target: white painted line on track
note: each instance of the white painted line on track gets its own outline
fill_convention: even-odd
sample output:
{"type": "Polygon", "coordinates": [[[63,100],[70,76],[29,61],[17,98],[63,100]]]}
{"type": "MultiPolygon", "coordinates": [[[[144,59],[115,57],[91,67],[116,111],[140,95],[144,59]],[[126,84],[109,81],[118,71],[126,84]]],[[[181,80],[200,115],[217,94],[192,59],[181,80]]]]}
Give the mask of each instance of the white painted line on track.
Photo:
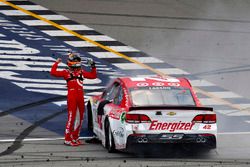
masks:
{"type": "Polygon", "coordinates": [[[111,63],[121,69],[126,70],[132,70],[145,69],[145,68],[137,64],[133,63],[111,63]]]}
{"type": "Polygon", "coordinates": [[[128,46],[106,46],[118,52],[137,52],[140,51],[132,47],[128,46]]]}
{"type": "Polygon", "coordinates": [[[165,62],[157,58],[153,57],[130,57],[142,63],[165,63],[165,62]]]}
{"type": "MultiPolygon", "coordinates": [[[[66,87],[65,83],[61,84],[53,84],[52,86],[52,84],[36,83],[25,83],[15,82],[11,82],[19,86],[20,87],[25,88],[29,87],[27,88],[50,88],[61,89],[65,89],[66,91],[66,87]]],[[[49,89],[48,91],[50,91],[49,89]]]]}
{"type": "Polygon", "coordinates": [[[86,41],[63,41],[66,43],[74,47],[97,47],[91,43],[90,43],[86,41]]]}
{"type": "Polygon", "coordinates": [[[57,106],[67,105],[67,100],[62,101],[52,102],[54,104],[59,105],[57,106]]]}
{"type": "MultiPolygon", "coordinates": [[[[0,37],[6,37],[6,35],[2,34],[0,34],[0,37]]],[[[0,21],[0,23],[1,23],[1,22],[0,21]]]]}
{"type": "Polygon", "coordinates": [[[0,10],[0,14],[1,13],[8,16],[24,16],[29,15],[18,10],[0,10]]]}
{"type": "Polygon", "coordinates": [[[36,92],[49,94],[60,95],[64,95],[62,96],[67,95],[67,90],[66,89],[64,90],[53,90],[39,89],[25,89],[28,91],[36,92]]]}
{"type": "MultiPolygon", "coordinates": [[[[38,141],[51,141],[60,140],[64,140],[64,137],[60,137],[62,138],[29,138],[22,140],[23,142],[38,141]]],[[[16,140],[14,139],[2,139],[1,141],[0,139],[0,143],[7,142],[13,142],[16,140]]],[[[91,136],[89,137],[79,137],[79,139],[88,140],[86,139],[91,139],[95,136],[91,136]]]]}
{"type": "Polygon", "coordinates": [[[26,25],[31,26],[49,26],[51,25],[41,20],[18,20],[21,22],[26,25]]]}
{"type": "Polygon", "coordinates": [[[15,5],[18,6],[26,10],[48,10],[48,9],[39,5],[15,5]]]}
{"type": "Polygon", "coordinates": [[[114,53],[110,52],[89,52],[90,54],[98,58],[121,58],[121,57],[114,53]]]}
{"type": "Polygon", "coordinates": [[[94,41],[116,41],[116,40],[108,36],[104,35],[84,35],[85,37],[90,39],[94,41]]]}
{"type": "MultiPolygon", "coordinates": [[[[109,52],[90,52],[91,54],[92,55],[98,58],[104,59],[115,58],[119,59],[120,58],[121,60],[121,57],[113,53],[109,52]]],[[[165,63],[165,62],[157,58],[151,57],[130,57],[133,59],[138,61],[142,63],[165,63]]]]}
{"type": "MultiPolygon", "coordinates": [[[[18,60],[17,62],[24,65],[40,65],[47,66],[51,67],[53,63],[54,62],[47,62],[33,61],[20,60],[20,61],[18,60]]],[[[13,59],[12,61],[8,60],[1,60],[0,64],[9,64],[13,63],[13,59]]],[[[62,63],[57,67],[62,68],[68,67],[65,65],[67,64],[62,64],[62,63]]]]}
{"type": "Polygon", "coordinates": [[[62,30],[44,30],[41,32],[43,32],[51,36],[74,36],[74,35],[69,33],[62,30]]]}
{"type": "Polygon", "coordinates": [[[33,69],[31,70],[34,71],[50,71],[51,69],[52,68],[47,68],[33,67],[32,68],[28,66],[24,66],[21,70],[20,67],[6,66],[0,66],[0,70],[8,70],[9,69],[19,71],[25,71],[33,69]]]}
{"type": "MultiPolygon", "coordinates": [[[[71,49],[65,48],[66,49],[58,48],[52,48],[49,50],[54,51],[60,51],[69,52],[70,50],[71,49]]],[[[68,53],[65,54],[68,55],[68,53]]]]}
{"type": "Polygon", "coordinates": [[[40,16],[49,20],[70,20],[70,19],[64,16],[60,15],[40,15],[40,16]]]}
{"type": "Polygon", "coordinates": [[[93,96],[97,95],[101,95],[102,92],[90,92],[92,93],[87,93],[87,95],[93,96]]]}
{"type": "Polygon", "coordinates": [[[84,25],[60,25],[68,29],[76,31],[74,30],[93,30],[93,29],[84,25]]]}
{"type": "Polygon", "coordinates": [[[250,120],[248,120],[244,122],[249,123],[250,123],[250,120]]]}

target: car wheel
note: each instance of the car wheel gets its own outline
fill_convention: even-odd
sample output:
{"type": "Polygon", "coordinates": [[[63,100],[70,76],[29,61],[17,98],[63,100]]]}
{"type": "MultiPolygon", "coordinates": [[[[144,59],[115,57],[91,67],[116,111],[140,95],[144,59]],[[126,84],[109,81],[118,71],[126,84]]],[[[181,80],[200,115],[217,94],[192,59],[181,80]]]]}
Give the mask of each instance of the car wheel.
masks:
{"type": "Polygon", "coordinates": [[[109,122],[107,120],[105,128],[105,133],[106,143],[105,145],[109,153],[113,153],[117,150],[115,150],[115,145],[113,136],[112,131],[111,131],[109,122]]]}
{"type": "Polygon", "coordinates": [[[92,132],[93,132],[93,121],[92,110],[90,102],[88,102],[87,105],[88,121],[88,130],[92,132]]]}

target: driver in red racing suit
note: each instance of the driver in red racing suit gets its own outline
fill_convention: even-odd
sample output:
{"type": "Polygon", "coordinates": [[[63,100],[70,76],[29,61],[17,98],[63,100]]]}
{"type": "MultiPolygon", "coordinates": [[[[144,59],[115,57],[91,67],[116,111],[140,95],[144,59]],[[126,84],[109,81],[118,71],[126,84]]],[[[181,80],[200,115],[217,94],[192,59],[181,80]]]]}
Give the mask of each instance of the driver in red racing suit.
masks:
{"type": "Polygon", "coordinates": [[[53,65],[51,69],[51,75],[57,77],[63,77],[67,82],[68,95],[67,95],[68,117],[68,118],[66,125],[65,134],[65,139],[64,144],[72,146],[77,146],[81,144],[79,137],[83,119],[84,111],[84,100],[83,81],[85,78],[90,79],[94,79],[97,77],[95,63],[92,59],[88,59],[88,64],[90,64],[92,68],[91,72],[84,71],[81,67],[81,60],[80,56],[71,53],[69,56],[68,61],[68,65],[69,69],[61,70],[57,70],[58,64],[62,61],[59,57],[53,65]],[[79,115],[79,120],[76,119],[77,115],[79,115]],[[77,124],[78,121],[78,126],[77,124]]]}

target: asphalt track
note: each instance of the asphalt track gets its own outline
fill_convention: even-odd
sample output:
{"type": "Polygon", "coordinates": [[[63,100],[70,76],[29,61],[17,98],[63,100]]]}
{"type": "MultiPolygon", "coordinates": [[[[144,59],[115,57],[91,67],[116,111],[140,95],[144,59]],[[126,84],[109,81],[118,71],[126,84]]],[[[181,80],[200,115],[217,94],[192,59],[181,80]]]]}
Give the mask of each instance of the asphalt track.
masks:
{"type": "MultiPolygon", "coordinates": [[[[1,86],[0,116],[1,120],[1,148],[0,166],[105,166],[109,165],[114,166],[195,166],[199,165],[248,166],[250,154],[249,133],[249,95],[247,91],[247,82],[241,80],[247,73],[248,65],[247,46],[241,45],[248,43],[247,33],[247,10],[248,3],[244,1],[234,6],[234,1],[227,2],[219,1],[214,4],[208,1],[201,3],[194,1],[187,3],[183,1],[148,1],[144,4],[140,1],[70,1],[61,1],[57,3],[53,1],[32,1],[52,10],[51,11],[26,1],[12,1],[13,4],[27,6],[20,6],[35,14],[33,17],[30,13],[23,14],[24,11],[14,11],[10,5],[1,4],[1,40],[0,44],[1,58],[0,70],[1,86]],[[185,76],[190,78],[204,104],[215,107],[219,120],[218,148],[204,155],[184,153],[178,150],[155,159],[145,158],[139,158],[133,155],[120,153],[110,154],[99,144],[86,144],[77,148],[66,147],[62,145],[62,139],[66,115],[65,108],[65,83],[50,77],[48,71],[53,61],[58,57],[62,57],[64,61],[68,50],[76,50],[85,57],[92,57],[98,62],[99,80],[91,83],[86,83],[86,97],[98,92],[114,75],[141,75],[159,73],[176,76],[185,76]],[[36,15],[49,19],[37,22],[36,15]],[[76,22],[92,27],[79,26],[76,22]],[[125,43],[136,48],[128,47],[121,41],[125,43]],[[56,15],[53,11],[57,12],[63,16],[56,15]],[[209,9],[215,13],[210,14],[209,9]],[[136,49],[143,50],[146,54],[136,49]],[[54,31],[59,29],[63,31],[54,31]]],[[[85,138],[92,135],[86,131],[84,126],[81,136],[85,138]]]]}

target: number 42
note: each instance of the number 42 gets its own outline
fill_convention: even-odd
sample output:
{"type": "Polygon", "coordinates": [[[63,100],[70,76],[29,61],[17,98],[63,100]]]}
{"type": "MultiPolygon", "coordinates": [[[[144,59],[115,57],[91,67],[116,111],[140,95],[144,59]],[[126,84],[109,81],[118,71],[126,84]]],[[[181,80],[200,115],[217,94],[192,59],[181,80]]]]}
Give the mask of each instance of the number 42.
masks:
{"type": "Polygon", "coordinates": [[[206,125],[202,128],[205,129],[211,129],[211,125],[206,125]]]}

